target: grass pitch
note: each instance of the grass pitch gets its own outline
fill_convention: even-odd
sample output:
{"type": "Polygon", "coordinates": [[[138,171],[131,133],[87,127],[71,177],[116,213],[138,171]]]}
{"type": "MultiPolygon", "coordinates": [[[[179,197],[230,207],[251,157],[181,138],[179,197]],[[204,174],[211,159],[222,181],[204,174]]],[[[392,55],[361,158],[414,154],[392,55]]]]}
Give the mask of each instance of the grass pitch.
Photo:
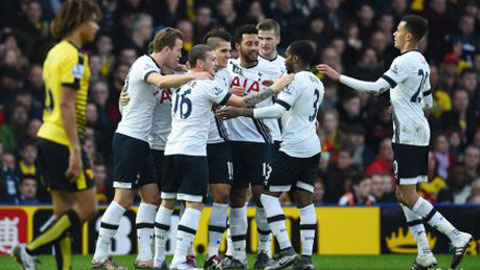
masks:
{"type": "MultiPolygon", "coordinates": [[[[409,270],[415,258],[415,255],[389,255],[367,256],[322,256],[316,255],[314,258],[315,269],[324,270],[409,270]]],[[[466,255],[460,266],[455,270],[480,270],[480,256],[470,256],[466,255]]],[[[90,266],[91,256],[85,256],[75,255],[73,260],[73,270],[90,270],[90,266]]],[[[0,270],[20,270],[21,268],[12,257],[6,256],[0,256],[0,270]]],[[[37,270],[55,270],[56,268],[54,257],[47,255],[43,255],[39,257],[40,263],[37,270]]],[[[114,257],[115,262],[130,269],[134,269],[132,262],[135,258],[134,254],[127,256],[122,256],[114,257]]],[[[439,263],[435,270],[445,270],[449,269],[451,255],[435,255],[439,263]]],[[[248,259],[251,270],[256,259],[254,255],[249,255],[248,259]]],[[[197,262],[203,266],[204,257],[198,255],[197,262]]]]}

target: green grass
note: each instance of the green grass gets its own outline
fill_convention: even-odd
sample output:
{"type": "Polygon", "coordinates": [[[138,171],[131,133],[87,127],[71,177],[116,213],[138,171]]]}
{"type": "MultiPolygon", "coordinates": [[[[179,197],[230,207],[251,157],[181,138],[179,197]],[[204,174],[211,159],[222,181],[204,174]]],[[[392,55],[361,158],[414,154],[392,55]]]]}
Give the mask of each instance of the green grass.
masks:
{"type": "MultiPolygon", "coordinates": [[[[409,270],[416,255],[380,255],[378,256],[315,256],[314,260],[315,268],[321,270],[409,270]]],[[[480,256],[466,256],[462,263],[456,270],[480,270],[480,256]]],[[[79,256],[74,256],[73,270],[90,270],[90,264],[91,256],[79,256]]],[[[21,270],[20,266],[16,263],[12,257],[0,256],[0,270],[21,270]]],[[[55,270],[55,262],[53,256],[44,255],[40,257],[41,264],[38,265],[38,270],[55,270]]],[[[436,255],[439,264],[436,270],[445,270],[449,268],[451,257],[450,255],[436,255]]],[[[135,257],[132,255],[128,256],[123,256],[113,257],[118,264],[129,267],[129,269],[134,269],[132,263],[135,257]]],[[[248,258],[251,268],[253,265],[256,257],[250,254],[248,258]]],[[[197,260],[201,264],[203,264],[204,257],[199,256],[197,260]]]]}

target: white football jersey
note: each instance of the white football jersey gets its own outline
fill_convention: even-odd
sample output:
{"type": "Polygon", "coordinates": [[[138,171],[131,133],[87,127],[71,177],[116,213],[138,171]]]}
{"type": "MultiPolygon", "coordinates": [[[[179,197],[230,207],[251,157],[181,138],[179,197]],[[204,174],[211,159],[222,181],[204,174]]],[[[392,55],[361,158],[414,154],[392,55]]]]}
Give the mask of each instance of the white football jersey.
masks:
{"type": "Polygon", "coordinates": [[[394,134],[392,140],[394,143],[423,146],[428,146],[430,141],[430,129],[429,124],[424,114],[422,104],[423,92],[430,90],[430,69],[429,65],[422,54],[419,51],[413,50],[404,53],[393,60],[389,70],[387,70],[382,77],[391,85],[390,96],[392,107],[393,128],[394,134]]]}
{"type": "MultiPolygon", "coordinates": [[[[229,132],[229,140],[234,141],[268,143],[281,140],[281,135],[279,125],[277,119],[267,119],[261,120],[244,117],[238,117],[227,121],[226,121],[229,132]]],[[[278,69],[271,70],[265,61],[258,61],[256,66],[245,68],[240,65],[240,58],[235,59],[230,59],[227,66],[232,80],[231,86],[240,86],[245,88],[245,96],[253,92],[259,92],[279,77],[278,69]]],[[[265,107],[269,106],[273,104],[273,98],[269,98],[255,105],[256,108],[265,107]]]]}
{"type": "Polygon", "coordinates": [[[122,108],[122,118],[118,125],[116,132],[127,136],[148,142],[148,136],[149,136],[152,124],[153,111],[156,103],[156,98],[155,96],[158,91],[157,87],[146,82],[146,79],[148,75],[154,72],[161,73],[161,69],[152,57],[148,55],[145,55],[138,58],[132,65],[127,76],[125,83],[125,88],[130,97],[129,105],[128,104],[122,108]]]}
{"type": "MultiPolygon", "coordinates": [[[[219,143],[223,142],[228,139],[228,130],[223,120],[216,117],[212,109],[210,119],[210,127],[208,135],[208,144],[219,143]]],[[[225,68],[224,68],[217,71],[215,75],[215,79],[221,86],[225,88],[226,91],[229,91],[230,87],[231,80],[229,71],[225,68]]]]}
{"type": "Polygon", "coordinates": [[[211,109],[213,104],[225,105],[231,94],[221,85],[215,80],[196,80],[190,82],[175,90],[172,96],[172,129],[167,141],[165,149],[165,155],[178,155],[201,156],[206,156],[206,147],[210,123],[211,109]]]}
{"type": "Polygon", "coordinates": [[[172,89],[160,89],[155,93],[156,101],[153,113],[152,124],[151,130],[148,139],[151,149],[156,150],[164,150],[166,144],[167,138],[170,133],[171,129],[171,101],[172,89]]]}
{"type": "Polygon", "coordinates": [[[270,70],[273,70],[277,69],[279,76],[282,75],[282,76],[287,74],[287,71],[285,63],[285,58],[282,56],[277,54],[277,55],[274,59],[270,60],[259,55],[259,58],[258,56],[259,61],[264,61],[270,70]]]}
{"type": "Polygon", "coordinates": [[[321,81],[310,71],[301,71],[296,73],[294,79],[277,97],[276,103],[284,106],[287,110],[282,117],[282,141],[280,145],[280,150],[293,157],[302,158],[307,158],[312,157],[321,152],[320,140],[316,132],[316,120],[318,109],[323,99],[324,93],[324,87],[321,81]]]}

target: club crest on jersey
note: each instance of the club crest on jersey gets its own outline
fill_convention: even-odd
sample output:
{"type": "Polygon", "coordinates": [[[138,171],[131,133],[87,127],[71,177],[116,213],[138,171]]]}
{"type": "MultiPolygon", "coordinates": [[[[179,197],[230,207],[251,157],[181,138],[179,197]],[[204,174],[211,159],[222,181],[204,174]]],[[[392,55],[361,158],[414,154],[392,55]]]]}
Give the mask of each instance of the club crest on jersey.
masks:
{"type": "Polygon", "coordinates": [[[73,77],[77,79],[81,79],[83,76],[85,69],[85,68],[82,64],[78,63],[74,65],[72,72],[73,77]]]}
{"type": "Polygon", "coordinates": [[[396,74],[398,74],[399,70],[399,66],[398,65],[394,65],[392,69],[392,72],[396,74]]]}
{"type": "Polygon", "coordinates": [[[223,92],[223,89],[219,87],[215,86],[213,89],[213,91],[214,95],[218,96],[219,95],[223,92]]]}

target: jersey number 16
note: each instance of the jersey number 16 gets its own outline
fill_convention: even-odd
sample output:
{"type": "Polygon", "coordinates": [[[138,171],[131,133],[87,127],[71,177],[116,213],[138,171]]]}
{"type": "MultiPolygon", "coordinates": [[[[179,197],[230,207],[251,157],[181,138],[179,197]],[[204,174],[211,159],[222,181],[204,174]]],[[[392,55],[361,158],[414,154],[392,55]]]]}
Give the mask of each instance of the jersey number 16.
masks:
{"type": "Polygon", "coordinates": [[[176,95],[174,108],[174,112],[175,114],[179,110],[180,117],[181,119],[185,119],[189,117],[191,113],[192,107],[192,103],[188,96],[191,92],[191,88],[190,90],[186,90],[183,94],[180,95],[177,91],[176,95]]]}

